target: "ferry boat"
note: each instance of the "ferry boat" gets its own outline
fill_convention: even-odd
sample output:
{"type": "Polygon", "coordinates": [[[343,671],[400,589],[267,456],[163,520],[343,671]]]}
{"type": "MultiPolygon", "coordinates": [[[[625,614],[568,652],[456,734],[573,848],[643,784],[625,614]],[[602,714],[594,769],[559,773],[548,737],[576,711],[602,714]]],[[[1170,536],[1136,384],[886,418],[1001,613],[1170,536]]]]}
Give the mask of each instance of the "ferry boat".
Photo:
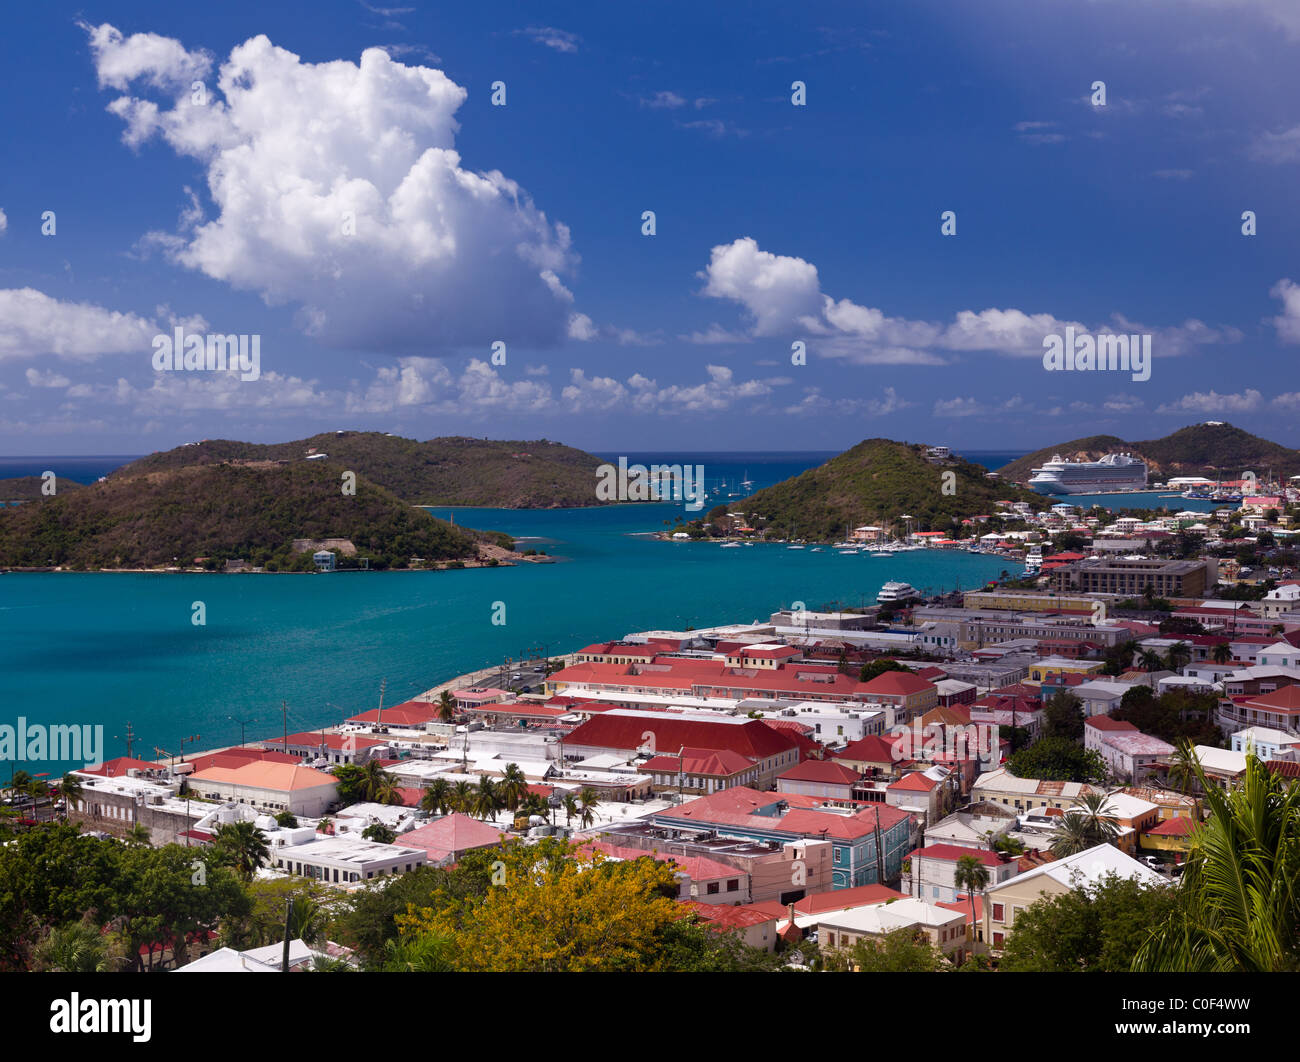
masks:
{"type": "Polygon", "coordinates": [[[1033,469],[1027,485],[1040,494],[1063,495],[1118,492],[1144,489],[1147,484],[1147,467],[1144,462],[1125,453],[1111,453],[1094,462],[1072,462],[1064,460],[1058,455],[1041,467],[1033,469]]]}
{"type": "Polygon", "coordinates": [[[890,581],[883,585],[877,597],[877,603],[881,605],[905,604],[922,599],[921,593],[909,584],[904,582],[890,581]]]}

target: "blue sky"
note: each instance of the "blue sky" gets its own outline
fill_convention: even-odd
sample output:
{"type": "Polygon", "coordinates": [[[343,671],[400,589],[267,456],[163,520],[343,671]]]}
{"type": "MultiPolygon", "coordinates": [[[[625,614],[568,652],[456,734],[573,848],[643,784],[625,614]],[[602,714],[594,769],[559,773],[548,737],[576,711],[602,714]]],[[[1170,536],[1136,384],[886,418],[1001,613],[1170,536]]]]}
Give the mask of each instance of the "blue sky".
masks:
{"type": "Polygon", "coordinates": [[[340,428],[557,440],[594,450],[838,449],[875,435],[986,449],[1028,449],[1100,431],[1142,440],[1206,419],[1227,420],[1292,446],[1300,445],[1300,210],[1300,6],[1292,0],[1152,0],[1136,12],[1123,0],[896,4],[608,4],[378,5],[322,0],[307,17],[271,4],[54,3],[6,12],[0,116],[6,158],[0,195],[0,454],[136,453],[212,436],[274,441],[340,428]],[[1119,371],[1047,372],[1043,338],[1066,328],[1152,335],[1150,380],[1119,371]],[[185,333],[259,336],[259,377],[155,369],[153,338],[185,333]],[[940,234],[942,212],[956,212],[956,236],[940,234]],[[1257,235],[1241,234],[1244,210],[1255,212],[1257,235]],[[792,104],[792,82],[806,84],[806,105],[792,104]],[[807,364],[791,364],[793,342],[805,343],[807,364]],[[505,107],[491,104],[495,81],[505,82],[505,107]],[[645,210],[655,211],[655,235],[641,234],[645,210]],[[1105,82],[1105,106],[1092,103],[1094,81],[1105,82]]]}

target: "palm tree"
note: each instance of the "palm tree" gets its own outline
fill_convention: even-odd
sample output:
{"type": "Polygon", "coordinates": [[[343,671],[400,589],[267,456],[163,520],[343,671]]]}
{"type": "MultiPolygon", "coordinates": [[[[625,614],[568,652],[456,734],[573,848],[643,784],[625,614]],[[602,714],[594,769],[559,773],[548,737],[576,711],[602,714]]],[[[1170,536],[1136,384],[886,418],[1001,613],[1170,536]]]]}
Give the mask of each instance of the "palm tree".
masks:
{"type": "Polygon", "coordinates": [[[590,787],[585,787],[579,794],[578,800],[580,824],[584,829],[591,825],[595,818],[594,809],[599,802],[599,797],[595,790],[590,787]]]}
{"type": "Polygon", "coordinates": [[[473,786],[466,780],[459,780],[453,787],[449,801],[449,809],[463,814],[468,814],[472,813],[475,796],[473,786]]]}
{"type": "Polygon", "coordinates": [[[386,804],[401,803],[401,796],[397,792],[396,780],[392,774],[383,769],[378,760],[371,758],[360,769],[361,773],[358,782],[358,791],[364,801],[386,804]]]}
{"type": "Polygon", "coordinates": [[[451,800],[452,788],[448,780],[444,778],[434,778],[425,788],[421,800],[421,808],[427,811],[443,814],[447,812],[451,800]]]}
{"type": "Polygon", "coordinates": [[[1209,783],[1198,763],[1193,773],[1204,792],[1211,816],[1191,834],[1189,855],[1178,892],[1179,902],[1166,923],[1156,929],[1134,958],[1134,971],[1222,972],[1241,971],[1300,971],[1300,786],[1287,786],[1252,754],[1248,754],[1245,775],[1241,783],[1225,791],[1209,783]]]}
{"type": "Polygon", "coordinates": [[[496,784],[486,775],[481,775],[475,796],[473,800],[473,813],[485,821],[494,817],[502,805],[501,798],[496,784]]]}
{"type": "Polygon", "coordinates": [[[151,845],[151,834],[148,828],[143,823],[135,822],[125,836],[127,844],[142,846],[147,846],[151,845]]]}
{"type": "Polygon", "coordinates": [[[976,940],[976,917],[974,900],[976,890],[982,891],[987,887],[989,880],[988,870],[980,860],[972,854],[958,858],[954,874],[954,885],[959,889],[965,889],[969,895],[971,910],[971,943],[976,940]]]}
{"type": "Polygon", "coordinates": [[[506,808],[513,812],[518,808],[528,794],[528,784],[522,771],[516,763],[508,763],[505,768],[498,789],[499,795],[504,803],[506,808]]]}
{"type": "Polygon", "coordinates": [[[1229,644],[1225,642],[1215,646],[1212,652],[1212,658],[1215,663],[1220,664],[1225,664],[1233,659],[1233,653],[1229,644]]]}
{"type": "Polygon", "coordinates": [[[1168,782],[1184,794],[1188,792],[1195,781],[1202,776],[1199,758],[1189,740],[1185,738],[1178,741],[1174,753],[1170,758],[1167,774],[1168,782]]]}
{"type": "Polygon", "coordinates": [[[106,972],[112,968],[114,962],[108,952],[110,940],[88,918],[80,922],[54,928],[35,948],[32,956],[34,969],[47,972],[80,973],[106,972]]]}
{"type": "Polygon", "coordinates": [[[1146,649],[1141,652],[1139,656],[1140,666],[1149,673],[1164,667],[1165,661],[1163,657],[1157,652],[1151,649],[1146,649]]]}
{"type": "Polygon", "coordinates": [[[563,798],[563,804],[566,816],[566,827],[571,825],[572,816],[579,814],[579,809],[577,801],[572,793],[566,793],[563,798]]]}
{"type": "Polygon", "coordinates": [[[219,826],[214,835],[212,849],[219,862],[232,867],[245,882],[251,881],[257,869],[267,862],[269,855],[266,836],[249,820],[219,826]]]}
{"type": "Polygon", "coordinates": [[[456,704],[449,690],[444,690],[440,695],[439,699],[437,716],[440,722],[445,723],[449,723],[453,722],[456,714],[456,704]]]}
{"type": "Polygon", "coordinates": [[[65,773],[57,786],[58,792],[64,803],[64,820],[67,821],[71,806],[82,794],[83,786],[77,776],[70,773],[65,773]]]}
{"type": "Polygon", "coordinates": [[[1112,843],[1119,833],[1120,827],[1109,804],[1107,794],[1091,792],[1076,800],[1073,808],[1063,815],[1061,824],[1052,834],[1051,853],[1059,859],[1085,851],[1098,845],[1112,843]]]}
{"type": "Polygon", "coordinates": [[[1192,654],[1191,648],[1184,642],[1180,641],[1171,646],[1166,657],[1166,663],[1169,670],[1178,672],[1184,664],[1190,661],[1192,654]]]}

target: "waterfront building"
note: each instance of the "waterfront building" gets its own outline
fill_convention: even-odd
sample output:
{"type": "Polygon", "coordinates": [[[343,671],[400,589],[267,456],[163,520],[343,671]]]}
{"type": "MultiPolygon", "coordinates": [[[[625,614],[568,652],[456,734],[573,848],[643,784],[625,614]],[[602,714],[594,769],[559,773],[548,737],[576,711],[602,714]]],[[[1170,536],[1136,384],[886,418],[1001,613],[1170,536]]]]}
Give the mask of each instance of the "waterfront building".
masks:
{"type": "Polygon", "coordinates": [[[189,785],[197,795],[213,800],[241,802],[271,813],[288,811],[296,816],[319,817],[338,803],[338,781],[334,776],[302,765],[253,761],[234,768],[212,767],[196,772],[189,777],[189,785]]]}
{"type": "Polygon", "coordinates": [[[1217,561],[1213,558],[1194,560],[1169,560],[1134,557],[1115,558],[1077,561],[1052,571],[1049,576],[1050,588],[1059,592],[1105,593],[1128,597],[1141,597],[1148,586],[1152,588],[1155,596],[1165,598],[1201,596],[1217,582],[1217,561]]]}
{"type": "Polygon", "coordinates": [[[605,753],[615,753],[628,756],[640,753],[653,757],[676,756],[686,748],[736,753],[756,768],[755,784],[763,788],[773,785],[778,774],[800,761],[800,744],[794,735],[772,727],[763,721],[729,717],[708,717],[698,714],[613,709],[591,718],[571,732],[564,740],[565,758],[580,759],[605,753]]]}

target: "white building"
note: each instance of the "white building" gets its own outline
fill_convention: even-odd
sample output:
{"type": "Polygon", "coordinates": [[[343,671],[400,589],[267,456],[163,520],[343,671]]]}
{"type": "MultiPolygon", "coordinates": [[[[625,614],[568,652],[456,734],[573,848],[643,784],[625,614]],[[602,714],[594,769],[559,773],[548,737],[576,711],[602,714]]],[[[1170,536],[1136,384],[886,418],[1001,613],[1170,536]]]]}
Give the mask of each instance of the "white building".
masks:
{"type": "Polygon", "coordinates": [[[429,856],[425,850],[365,840],[354,836],[318,836],[311,830],[312,837],[303,842],[273,846],[271,850],[271,865],[282,872],[343,886],[387,875],[406,873],[426,864],[429,856]]]}
{"type": "Polygon", "coordinates": [[[1300,760],[1300,737],[1285,731],[1259,726],[1250,726],[1231,735],[1231,750],[1243,754],[1250,748],[1258,758],[1265,761],[1281,759],[1300,760]]]}

